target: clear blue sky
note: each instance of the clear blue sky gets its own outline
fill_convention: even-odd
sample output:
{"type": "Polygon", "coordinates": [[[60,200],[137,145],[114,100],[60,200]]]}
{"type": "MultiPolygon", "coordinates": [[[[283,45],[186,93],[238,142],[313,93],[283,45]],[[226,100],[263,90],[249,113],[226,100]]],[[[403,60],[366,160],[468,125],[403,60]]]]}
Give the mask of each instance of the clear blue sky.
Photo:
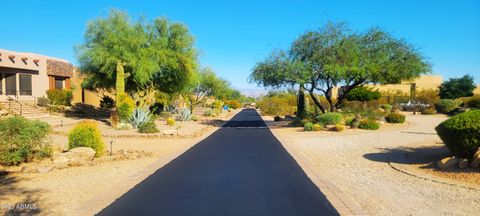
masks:
{"type": "Polygon", "coordinates": [[[328,20],[349,22],[354,28],[362,30],[374,25],[379,26],[399,37],[404,38],[420,48],[433,64],[433,73],[442,75],[446,78],[461,76],[468,73],[476,77],[476,83],[480,82],[480,1],[476,0],[386,1],[313,1],[300,0],[280,1],[259,1],[252,0],[232,1],[138,0],[134,1],[100,0],[93,1],[81,0],[59,1],[24,0],[2,2],[0,10],[0,48],[38,53],[67,59],[76,64],[73,47],[82,42],[87,21],[105,14],[109,8],[116,8],[127,11],[130,15],[137,17],[144,15],[148,20],[162,15],[173,21],[185,23],[196,38],[196,45],[200,52],[201,65],[212,67],[220,76],[227,78],[236,87],[244,89],[253,88],[246,80],[254,63],[262,59],[275,48],[287,48],[295,38],[306,30],[318,28],[328,20]]]}

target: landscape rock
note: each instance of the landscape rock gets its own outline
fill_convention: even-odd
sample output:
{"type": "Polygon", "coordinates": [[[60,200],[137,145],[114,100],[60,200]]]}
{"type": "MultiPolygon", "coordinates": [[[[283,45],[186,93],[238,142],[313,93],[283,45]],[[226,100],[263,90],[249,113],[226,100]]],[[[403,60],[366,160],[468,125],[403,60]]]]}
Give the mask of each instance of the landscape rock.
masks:
{"type": "Polygon", "coordinates": [[[471,164],[471,167],[475,167],[476,168],[480,167],[480,148],[473,157],[471,164]]]}
{"type": "Polygon", "coordinates": [[[54,156],[53,159],[53,166],[60,169],[68,167],[68,165],[69,159],[64,154],[60,153],[60,154],[54,156]]]}
{"type": "Polygon", "coordinates": [[[275,116],[274,118],[274,122],[277,122],[285,120],[279,116],[275,116]]]}
{"type": "Polygon", "coordinates": [[[35,166],[31,165],[32,164],[28,164],[24,166],[23,166],[21,170],[21,172],[26,173],[34,173],[38,172],[35,166]]]}
{"type": "Polygon", "coordinates": [[[358,114],[357,114],[352,121],[351,125],[350,125],[352,129],[358,128],[359,124],[361,120],[361,116],[358,114]]]}
{"type": "Polygon", "coordinates": [[[51,166],[39,166],[41,167],[37,167],[36,169],[38,173],[45,173],[50,171],[54,168],[51,166]]]}
{"type": "Polygon", "coordinates": [[[176,135],[177,131],[178,130],[164,130],[163,133],[165,135],[176,135]]]}
{"type": "Polygon", "coordinates": [[[460,159],[458,163],[459,168],[462,168],[463,169],[468,167],[469,165],[469,163],[467,159],[460,159]]]}
{"type": "Polygon", "coordinates": [[[284,119],[286,121],[293,121],[295,118],[294,117],[290,115],[286,115],[284,119]]]}
{"type": "Polygon", "coordinates": [[[455,166],[459,163],[459,159],[455,157],[447,157],[437,162],[437,166],[441,169],[446,169],[451,168],[455,166]]]}
{"type": "Polygon", "coordinates": [[[78,147],[73,149],[72,149],[67,152],[54,155],[53,159],[53,163],[56,168],[64,168],[68,166],[77,166],[90,165],[91,161],[92,161],[95,155],[95,152],[92,148],[88,147],[78,147]]]}

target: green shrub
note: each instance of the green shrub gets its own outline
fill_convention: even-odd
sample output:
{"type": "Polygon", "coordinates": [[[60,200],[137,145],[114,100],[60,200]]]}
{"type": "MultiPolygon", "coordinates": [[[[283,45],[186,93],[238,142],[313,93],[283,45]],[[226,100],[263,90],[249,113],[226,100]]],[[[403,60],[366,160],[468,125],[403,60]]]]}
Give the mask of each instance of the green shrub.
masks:
{"type": "Polygon", "coordinates": [[[315,125],[311,122],[308,122],[304,123],[304,131],[312,131],[313,129],[313,125],[315,125]]]}
{"type": "Polygon", "coordinates": [[[212,109],[206,109],[203,114],[203,116],[212,116],[212,109]]]}
{"type": "Polygon", "coordinates": [[[39,97],[38,99],[37,97],[37,105],[42,107],[46,107],[50,104],[50,100],[47,98],[43,97],[39,97]]]}
{"type": "Polygon", "coordinates": [[[480,97],[471,97],[473,98],[469,99],[467,103],[466,102],[467,107],[471,108],[475,108],[480,109],[480,97]]]}
{"type": "Polygon", "coordinates": [[[480,146],[480,110],[473,110],[452,117],[448,119],[440,124],[435,128],[438,134],[452,154],[460,158],[466,158],[470,160],[473,156],[480,146]]]}
{"type": "Polygon", "coordinates": [[[345,115],[354,115],[354,116],[358,114],[362,117],[367,119],[378,120],[379,120],[384,117],[384,113],[383,112],[379,112],[378,109],[370,108],[366,108],[360,105],[360,107],[358,104],[354,104],[350,103],[349,106],[343,107],[342,109],[342,113],[345,115]]]}
{"type": "Polygon", "coordinates": [[[237,100],[229,100],[225,102],[225,106],[226,105],[231,108],[234,109],[240,108],[242,106],[240,102],[237,100]]]}
{"type": "Polygon", "coordinates": [[[7,165],[15,165],[23,162],[27,162],[35,158],[39,158],[49,156],[51,152],[49,147],[46,142],[46,139],[51,128],[47,123],[36,120],[32,121],[19,116],[4,119],[0,119],[0,164],[7,165]]]}
{"type": "Polygon", "coordinates": [[[333,129],[335,131],[340,132],[345,130],[345,126],[340,124],[338,124],[334,126],[333,129]]]}
{"type": "Polygon", "coordinates": [[[380,126],[379,125],[375,120],[364,120],[360,121],[360,122],[358,126],[358,128],[368,130],[375,130],[379,129],[380,126]]]}
{"type": "Polygon", "coordinates": [[[435,109],[433,108],[429,108],[422,110],[421,114],[426,115],[432,115],[436,113],[435,109]]]}
{"type": "Polygon", "coordinates": [[[69,142],[68,144],[68,148],[71,149],[78,147],[89,147],[96,151],[96,156],[99,156],[103,154],[105,149],[105,145],[101,135],[101,131],[100,131],[96,122],[92,121],[82,121],[75,126],[68,134],[68,138],[69,142]]]}
{"type": "Polygon", "coordinates": [[[393,106],[389,104],[383,104],[382,103],[381,108],[384,109],[385,113],[391,113],[393,106]]]}
{"type": "Polygon", "coordinates": [[[349,116],[344,116],[344,121],[345,125],[350,126],[351,126],[352,122],[353,122],[354,116],[352,115],[347,115],[349,116]]]}
{"type": "Polygon", "coordinates": [[[117,96],[118,100],[116,109],[121,122],[128,122],[134,110],[135,106],[134,100],[129,96],[126,93],[122,93],[117,96]]]}
{"type": "Polygon", "coordinates": [[[100,108],[104,110],[110,110],[114,108],[115,107],[115,103],[114,99],[106,95],[104,95],[101,100],[100,103],[100,108]]]}
{"type": "Polygon", "coordinates": [[[70,106],[72,101],[73,97],[72,91],[63,89],[52,89],[47,91],[46,93],[48,98],[49,99],[51,104],[55,105],[59,105],[70,106]]]}
{"type": "Polygon", "coordinates": [[[167,125],[171,126],[175,125],[175,119],[174,119],[170,117],[168,119],[167,117],[166,123],[167,121],[167,125]]]}
{"type": "Polygon", "coordinates": [[[404,115],[397,113],[392,113],[388,115],[385,118],[385,120],[389,123],[404,123],[406,118],[405,115],[404,115]]]}
{"type": "Polygon", "coordinates": [[[273,116],[282,115],[292,115],[295,113],[296,109],[296,105],[297,97],[295,94],[283,93],[277,93],[277,94],[266,96],[260,99],[257,103],[257,105],[260,109],[263,115],[269,115],[273,116]]]}
{"type": "Polygon", "coordinates": [[[447,114],[449,113],[460,106],[460,103],[457,101],[450,99],[442,99],[437,103],[435,104],[435,108],[437,112],[447,114]]]}
{"type": "Polygon", "coordinates": [[[313,124],[312,129],[314,131],[321,131],[323,128],[324,127],[320,124],[313,124]]]}
{"type": "Polygon", "coordinates": [[[142,124],[138,127],[138,131],[141,133],[155,133],[159,131],[157,128],[155,123],[153,122],[155,121],[150,121],[142,124]]]}
{"type": "Polygon", "coordinates": [[[219,110],[221,111],[223,107],[224,104],[223,101],[217,100],[216,101],[212,103],[211,108],[218,111],[219,110]]]}
{"type": "Polygon", "coordinates": [[[340,113],[330,112],[332,113],[327,113],[317,116],[316,120],[318,120],[316,121],[324,126],[329,125],[334,125],[343,123],[343,115],[340,113]]]}
{"type": "Polygon", "coordinates": [[[198,117],[196,115],[192,115],[190,119],[193,121],[198,121],[198,117]]]}
{"type": "Polygon", "coordinates": [[[373,90],[373,88],[363,87],[364,86],[360,86],[353,89],[346,95],[346,99],[350,101],[360,101],[365,103],[365,102],[379,99],[381,97],[381,93],[377,90],[373,90]]]}
{"type": "Polygon", "coordinates": [[[160,113],[160,117],[164,119],[166,119],[170,117],[172,117],[172,113],[167,111],[163,111],[160,113]]]}

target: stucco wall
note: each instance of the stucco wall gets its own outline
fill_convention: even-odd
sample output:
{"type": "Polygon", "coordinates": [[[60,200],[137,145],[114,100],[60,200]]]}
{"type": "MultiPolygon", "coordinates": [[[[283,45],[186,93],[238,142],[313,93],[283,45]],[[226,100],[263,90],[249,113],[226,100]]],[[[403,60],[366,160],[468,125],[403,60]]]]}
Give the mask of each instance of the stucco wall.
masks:
{"type": "MultiPolygon", "coordinates": [[[[81,87],[83,80],[80,73],[76,67],[73,74],[72,82],[75,87],[73,90],[73,98],[72,103],[82,103],[82,89],[81,87]]],[[[109,96],[114,99],[115,99],[115,95],[111,93],[107,92],[94,92],[86,90],[84,90],[84,99],[86,104],[88,104],[92,105],[96,107],[99,107],[101,99],[104,94],[109,96]]]]}
{"type": "MultiPolygon", "coordinates": [[[[4,67],[21,69],[38,71],[38,75],[32,75],[32,96],[37,97],[42,97],[46,96],[46,92],[49,88],[49,84],[47,72],[47,60],[56,61],[61,62],[62,65],[72,65],[67,61],[62,59],[46,56],[30,53],[17,52],[1,49],[0,50],[0,67],[4,67]],[[9,56],[14,56],[14,58],[9,58],[9,56]],[[27,58],[23,61],[22,58],[27,58]]],[[[33,98],[29,96],[19,96],[19,100],[30,100],[33,98]]],[[[17,90],[18,92],[19,80],[17,76],[17,90]]],[[[4,96],[0,96],[0,99],[4,99],[4,96]]],[[[6,85],[2,85],[3,87],[6,85]]]]}

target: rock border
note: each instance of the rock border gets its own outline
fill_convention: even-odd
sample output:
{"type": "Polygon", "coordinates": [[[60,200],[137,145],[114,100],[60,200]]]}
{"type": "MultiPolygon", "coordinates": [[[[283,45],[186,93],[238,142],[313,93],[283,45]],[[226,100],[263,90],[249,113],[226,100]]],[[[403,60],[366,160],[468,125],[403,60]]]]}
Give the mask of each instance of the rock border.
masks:
{"type": "MultiPolygon", "coordinates": [[[[473,186],[473,184],[466,183],[454,180],[444,180],[446,179],[440,177],[434,176],[430,174],[418,171],[414,171],[413,169],[408,167],[408,165],[403,165],[399,163],[394,163],[389,157],[388,160],[388,165],[393,169],[404,174],[420,179],[437,183],[456,187],[459,187],[472,190],[480,190],[480,186],[473,186]]],[[[396,158],[397,160],[400,159],[402,162],[405,161],[405,155],[408,153],[403,153],[401,158],[396,158]]]]}

